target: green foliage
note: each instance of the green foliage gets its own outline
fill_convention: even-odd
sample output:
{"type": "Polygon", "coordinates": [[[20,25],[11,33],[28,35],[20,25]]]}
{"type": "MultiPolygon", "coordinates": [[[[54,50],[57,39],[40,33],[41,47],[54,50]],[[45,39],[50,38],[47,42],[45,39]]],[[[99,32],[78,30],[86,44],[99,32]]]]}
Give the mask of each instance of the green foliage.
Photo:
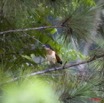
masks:
{"type": "Polygon", "coordinates": [[[54,91],[51,89],[51,85],[50,87],[49,84],[42,80],[40,80],[36,78],[31,78],[26,80],[25,80],[21,82],[21,81],[19,82],[10,84],[10,85],[8,84],[3,87],[3,91],[4,93],[2,99],[3,97],[2,103],[59,103],[57,96],[56,96],[54,91]]]}
{"type": "MultiPolygon", "coordinates": [[[[45,61],[45,53],[42,47],[42,44],[50,44],[59,55],[64,63],[66,62],[74,63],[81,60],[85,60],[90,57],[88,54],[94,55],[95,54],[103,54],[104,50],[103,34],[104,34],[102,30],[99,30],[100,33],[95,36],[91,31],[97,30],[99,22],[95,22],[98,18],[96,20],[97,8],[97,3],[93,0],[1,0],[0,5],[0,32],[3,31],[16,29],[50,26],[56,25],[58,26],[62,26],[62,28],[50,28],[38,30],[34,30],[4,34],[0,35],[0,103],[34,103],[32,102],[39,103],[90,103],[90,98],[95,97],[104,98],[104,92],[103,94],[104,86],[104,58],[102,58],[91,63],[90,63],[84,68],[89,70],[89,73],[86,75],[81,75],[78,69],[82,67],[74,67],[67,70],[57,71],[49,73],[36,77],[25,77],[34,72],[46,69],[49,65],[45,61]],[[84,54],[81,46],[86,46],[82,43],[87,41],[89,43],[90,39],[92,44],[96,45],[96,49],[90,51],[90,47],[87,56],[84,54]],[[72,39],[76,41],[80,47],[78,50],[73,47],[72,39]],[[11,81],[16,78],[20,78],[15,82],[11,81]],[[81,52],[80,50],[81,47],[81,52]]],[[[82,47],[86,50],[88,49],[82,47]]]]}
{"type": "MultiPolygon", "coordinates": [[[[52,21],[55,19],[62,18],[61,20],[65,20],[71,16],[71,18],[65,25],[67,25],[66,33],[68,33],[67,30],[71,29],[75,31],[72,34],[73,37],[80,38],[86,38],[89,33],[90,29],[91,31],[90,23],[93,24],[92,19],[94,15],[89,16],[93,12],[89,10],[95,5],[91,5],[95,2],[93,0],[89,1],[90,0],[85,1],[81,0],[78,2],[77,0],[73,1],[66,1],[68,0],[62,1],[46,1],[40,1],[42,2],[35,0],[37,1],[30,0],[32,1],[27,0],[17,1],[10,0],[12,1],[5,0],[7,1],[2,1],[1,5],[1,9],[2,15],[0,16],[1,22],[2,20],[1,24],[0,31],[8,30],[9,29],[26,28],[30,27],[47,26],[51,25],[56,21],[52,21]],[[70,20],[71,20],[71,23],[69,25],[70,20]],[[84,5],[81,4],[85,3],[84,4],[84,5]],[[62,8],[59,7],[63,6],[62,7],[62,8]],[[82,25],[79,24],[83,23],[82,24],[82,25]],[[89,27],[86,26],[88,25],[89,27]]],[[[12,61],[9,65],[16,64],[21,65],[27,62],[26,59],[22,58],[22,55],[30,56],[33,52],[36,56],[43,55],[41,51],[42,49],[42,47],[37,40],[38,40],[42,43],[48,43],[52,45],[53,47],[59,48],[56,41],[54,40],[52,35],[59,32],[58,31],[56,28],[52,29],[48,28],[48,29],[36,31],[23,32],[17,33],[10,33],[5,35],[1,35],[0,48],[1,54],[2,52],[1,58],[5,58],[1,61],[4,62],[4,60],[7,64],[8,66],[8,62],[9,60],[13,60],[12,61]],[[22,61],[20,62],[16,63],[18,62],[16,61],[22,61]],[[12,59],[12,58],[16,58],[14,59],[12,59]]],[[[71,35],[68,34],[70,39],[71,35]]],[[[58,23],[60,21],[59,19],[58,23]]],[[[7,69],[9,68],[7,67],[6,67],[7,69]]]]}
{"type": "Polygon", "coordinates": [[[100,80],[98,75],[93,73],[92,75],[93,75],[92,77],[94,76],[94,78],[90,78],[87,77],[86,80],[82,77],[80,80],[78,75],[75,75],[77,76],[71,74],[71,72],[69,69],[70,72],[66,71],[65,71],[63,76],[62,74],[62,76],[57,79],[59,79],[55,86],[56,88],[57,93],[60,97],[60,101],[63,101],[63,103],[88,103],[90,102],[90,98],[96,97],[100,97],[99,96],[98,92],[99,93],[96,87],[96,86],[99,82],[99,80],[100,80]]]}

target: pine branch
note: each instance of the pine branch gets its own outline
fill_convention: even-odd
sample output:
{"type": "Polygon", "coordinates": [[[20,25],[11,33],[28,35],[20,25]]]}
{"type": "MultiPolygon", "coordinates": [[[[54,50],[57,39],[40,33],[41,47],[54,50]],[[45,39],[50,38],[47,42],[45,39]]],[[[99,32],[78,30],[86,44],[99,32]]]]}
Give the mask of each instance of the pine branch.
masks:
{"type": "Polygon", "coordinates": [[[19,29],[13,30],[9,30],[0,32],[0,35],[3,34],[11,33],[20,32],[28,31],[33,30],[38,30],[50,28],[62,28],[64,26],[40,26],[42,27],[29,28],[19,29]]]}
{"type": "MultiPolygon", "coordinates": [[[[55,67],[52,68],[48,68],[45,70],[39,71],[29,74],[27,74],[27,75],[14,78],[4,83],[3,84],[4,84],[12,82],[17,80],[21,78],[24,78],[33,76],[46,73],[50,72],[55,71],[66,69],[68,69],[72,67],[78,66],[84,64],[89,63],[97,59],[104,57],[104,54],[100,54],[102,55],[95,55],[91,58],[85,61],[83,61],[78,63],[72,64],[68,63],[63,67],[64,66],[58,67],[53,68],[55,67]]],[[[2,84],[1,84],[1,85],[2,85],[2,84]]]]}

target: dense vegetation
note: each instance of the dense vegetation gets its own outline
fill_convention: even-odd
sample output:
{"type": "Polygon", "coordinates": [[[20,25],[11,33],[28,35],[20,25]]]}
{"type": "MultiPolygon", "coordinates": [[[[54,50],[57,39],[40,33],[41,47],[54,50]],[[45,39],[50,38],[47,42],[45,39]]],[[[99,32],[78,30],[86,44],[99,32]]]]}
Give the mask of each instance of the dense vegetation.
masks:
{"type": "Polygon", "coordinates": [[[0,0],[0,103],[104,103],[104,1],[102,0],[0,0]],[[63,65],[54,68],[62,68],[57,71],[50,66],[47,62],[45,56],[45,52],[42,46],[44,44],[50,44],[59,55],[62,59],[63,65]],[[84,63],[81,65],[82,61],[84,63]],[[70,65],[73,65],[72,68],[70,65]],[[65,66],[69,65],[68,67],[65,66]]]}

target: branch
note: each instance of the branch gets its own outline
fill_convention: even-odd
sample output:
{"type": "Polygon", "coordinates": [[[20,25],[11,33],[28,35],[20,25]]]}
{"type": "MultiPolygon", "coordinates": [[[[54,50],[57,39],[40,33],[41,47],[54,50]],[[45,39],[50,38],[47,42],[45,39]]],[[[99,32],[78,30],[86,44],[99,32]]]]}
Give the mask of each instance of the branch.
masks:
{"type": "Polygon", "coordinates": [[[2,34],[10,33],[21,32],[33,30],[38,30],[50,28],[62,28],[64,26],[40,26],[42,27],[29,28],[19,29],[13,30],[9,30],[0,32],[0,36],[2,34]]]}
{"type": "MultiPolygon", "coordinates": [[[[104,57],[104,54],[100,54],[102,55],[96,55],[89,59],[88,60],[77,63],[73,64],[67,63],[64,67],[64,69],[61,65],[61,67],[57,67],[53,68],[55,67],[51,68],[48,68],[45,70],[40,71],[29,74],[27,74],[27,75],[14,78],[6,82],[7,83],[9,83],[17,80],[21,78],[24,78],[37,75],[46,73],[50,72],[55,71],[66,69],[80,65],[91,62],[97,59],[104,57]]],[[[3,84],[5,84],[4,82],[3,84]]]]}

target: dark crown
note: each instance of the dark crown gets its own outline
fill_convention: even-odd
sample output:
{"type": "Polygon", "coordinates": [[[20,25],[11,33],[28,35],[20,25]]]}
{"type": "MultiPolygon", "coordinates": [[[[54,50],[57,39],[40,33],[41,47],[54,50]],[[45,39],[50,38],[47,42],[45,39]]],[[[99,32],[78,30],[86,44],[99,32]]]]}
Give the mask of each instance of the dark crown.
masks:
{"type": "Polygon", "coordinates": [[[43,46],[52,50],[54,49],[48,44],[46,44],[44,45],[43,46]]]}

